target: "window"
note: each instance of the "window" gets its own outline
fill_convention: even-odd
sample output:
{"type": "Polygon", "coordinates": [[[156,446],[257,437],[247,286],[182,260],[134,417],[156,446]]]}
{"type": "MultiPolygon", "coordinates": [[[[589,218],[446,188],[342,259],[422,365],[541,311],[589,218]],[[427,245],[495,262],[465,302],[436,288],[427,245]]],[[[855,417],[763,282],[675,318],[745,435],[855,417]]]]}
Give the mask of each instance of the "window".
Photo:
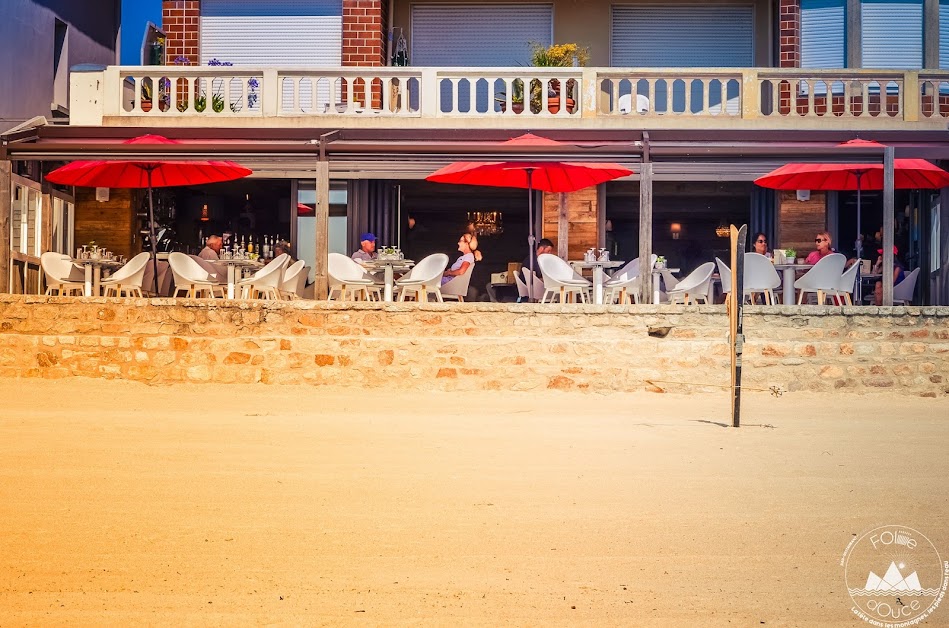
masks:
{"type": "Polygon", "coordinates": [[[801,0],[801,68],[846,68],[845,0],[801,0]]]}
{"type": "Polygon", "coordinates": [[[52,227],[51,250],[60,253],[71,255],[74,247],[74,203],[70,200],[54,195],[52,195],[52,227]]]}
{"type": "Polygon", "coordinates": [[[861,11],[862,68],[884,68],[921,69],[923,64],[923,0],[862,0],[861,11]]]}
{"type": "Polygon", "coordinates": [[[42,196],[40,190],[18,183],[14,183],[13,198],[11,217],[11,250],[27,255],[40,256],[42,252],[41,247],[41,218],[42,214],[41,203],[42,196]]]}

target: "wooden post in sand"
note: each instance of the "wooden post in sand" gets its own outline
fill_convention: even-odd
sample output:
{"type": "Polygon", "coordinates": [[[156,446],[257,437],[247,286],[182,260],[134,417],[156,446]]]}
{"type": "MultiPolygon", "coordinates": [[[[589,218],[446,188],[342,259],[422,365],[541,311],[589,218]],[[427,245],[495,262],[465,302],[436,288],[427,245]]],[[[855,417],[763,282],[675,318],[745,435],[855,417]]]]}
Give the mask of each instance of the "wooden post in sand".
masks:
{"type": "Polygon", "coordinates": [[[731,266],[732,272],[731,291],[727,301],[729,318],[729,340],[731,360],[731,367],[732,415],[733,427],[739,427],[740,421],[741,373],[742,362],[743,342],[742,325],[744,257],[747,235],[747,225],[743,225],[740,229],[731,224],[730,228],[731,242],[731,266]]]}

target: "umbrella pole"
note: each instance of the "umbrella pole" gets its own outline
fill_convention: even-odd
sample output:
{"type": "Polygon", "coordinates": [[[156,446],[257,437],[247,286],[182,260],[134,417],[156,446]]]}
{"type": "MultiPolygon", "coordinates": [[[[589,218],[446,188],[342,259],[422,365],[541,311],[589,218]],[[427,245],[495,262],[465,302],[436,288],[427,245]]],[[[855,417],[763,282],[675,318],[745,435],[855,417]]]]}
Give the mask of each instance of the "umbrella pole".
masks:
{"type": "MultiPolygon", "coordinates": [[[[530,267],[531,279],[531,287],[536,280],[534,273],[535,267],[535,254],[536,254],[534,229],[533,206],[532,175],[533,168],[526,169],[527,179],[529,217],[528,232],[528,243],[529,247],[528,258],[530,267]]],[[[533,302],[533,288],[531,288],[531,292],[528,296],[528,302],[533,302]]]]}
{"type": "Polygon", "coordinates": [[[857,301],[856,305],[862,305],[862,284],[860,262],[862,254],[863,243],[861,237],[861,178],[865,172],[858,172],[856,189],[857,195],[857,236],[855,245],[857,262],[858,266],[856,280],[856,293],[857,301]]]}
{"type": "Polygon", "coordinates": [[[156,296],[160,296],[159,291],[157,256],[157,245],[154,224],[153,190],[152,185],[152,168],[147,168],[148,190],[149,212],[149,229],[150,241],[154,274],[154,284],[156,296]]]}

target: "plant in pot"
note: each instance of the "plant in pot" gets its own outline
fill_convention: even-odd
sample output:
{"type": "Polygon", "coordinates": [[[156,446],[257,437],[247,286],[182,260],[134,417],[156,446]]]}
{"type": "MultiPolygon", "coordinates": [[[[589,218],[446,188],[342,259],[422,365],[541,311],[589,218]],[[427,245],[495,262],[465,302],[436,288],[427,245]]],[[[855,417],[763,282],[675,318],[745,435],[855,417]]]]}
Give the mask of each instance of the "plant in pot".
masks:
{"type": "MultiPolygon", "coordinates": [[[[531,52],[530,67],[583,67],[589,60],[589,50],[574,43],[545,46],[536,42],[529,42],[531,52]]],[[[558,113],[561,105],[561,85],[559,80],[543,81],[539,79],[529,81],[530,108],[533,113],[540,113],[542,106],[542,84],[547,83],[548,111],[553,114],[558,113]]],[[[513,112],[520,113],[524,108],[524,100],[525,86],[523,81],[515,80],[512,84],[511,102],[513,112]]],[[[572,79],[566,82],[566,95],[565,104],[569,112],[574,113],[576,106],[575,96],[578,88],[576,81],[572,79]]],[[[506,108],[505,94],[500,93],[498,99],[502,111],[506,108]]]]}
{"type": "Polygon", "coordinates": [[[655,268],[660,269],[664,268],[666,263],[666,258],[663,256],[657,256],[655,264],[655,268]]]}
{"type": "Polygon", "coordinates": [[[788,248],[784,250],[786,262],[790,264],[794,264],[796,256],[796,250],[792,248],[788,248]]]}

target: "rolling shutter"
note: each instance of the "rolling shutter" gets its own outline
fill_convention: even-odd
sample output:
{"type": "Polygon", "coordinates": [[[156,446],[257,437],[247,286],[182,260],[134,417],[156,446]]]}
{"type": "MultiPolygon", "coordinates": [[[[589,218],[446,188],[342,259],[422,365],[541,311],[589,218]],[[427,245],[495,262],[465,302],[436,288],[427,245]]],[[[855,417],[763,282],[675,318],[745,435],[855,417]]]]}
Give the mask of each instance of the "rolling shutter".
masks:
{"type": "Polygon", "coordinates": [[[846,68],[845,5],[845,0],[801,0],[801,68],[846,68]]]}
{"type": "MultiPolygon", "coordinates": [[[[337,67],[341,65],[342,38],[342,0],[202,0],[201,5],[200,30],[200,64],[205,65],[213,59],[239,66],[322,67],[337,67]]],[[[299,108],[304,111],[325,107],[328,100],[328,86],[323,80],[317,88],[317,104],[312,103],[312,87],[308,78],[300,83],[299,108]]],[[[293,84],[288,80],[284,86],[282,111],[288,112],[293,100],[293,84]]],[[[230,88],[231,102],[239,101],[240,87],[232,84],[230,88]]],[[[251,101],[252,109],[260,106],[259,101],[251,101]]],[[[213,85],[209,90],[220,92],[220,87],[213,85]]]]}
{"type": "Polygon", "coordinates": [[[663,5],[631,6],[615,4],[612,9],[611,50],[611,65],[616,67],[754,67],[753,7],[743,5],[685,6],[663,5]]]}
{"type": "Polygon", "coordinates": [[[549,4],[501,4],[479,5],[416,4],[412,6],[411,64],[415,66],[438,66],[445,67],[460,66],[509,67],[529,64],[530,54],[529,42],[536,42],[546,47],[552,43],[553,6],[549,4]]]}
{"type": "Polygon", "coordinates": [[[861,7],[862,41],[862,68],[883,68],[918,69],[922,68],[923,52],[923,0],[862,0],[861,7]]]}
{"type": "Polygon", "coordinates": [[[949,0],[940,0],[939,7],[939,27],[938,31],[939,43],[939,69],[949,69],[949,0]]]}

